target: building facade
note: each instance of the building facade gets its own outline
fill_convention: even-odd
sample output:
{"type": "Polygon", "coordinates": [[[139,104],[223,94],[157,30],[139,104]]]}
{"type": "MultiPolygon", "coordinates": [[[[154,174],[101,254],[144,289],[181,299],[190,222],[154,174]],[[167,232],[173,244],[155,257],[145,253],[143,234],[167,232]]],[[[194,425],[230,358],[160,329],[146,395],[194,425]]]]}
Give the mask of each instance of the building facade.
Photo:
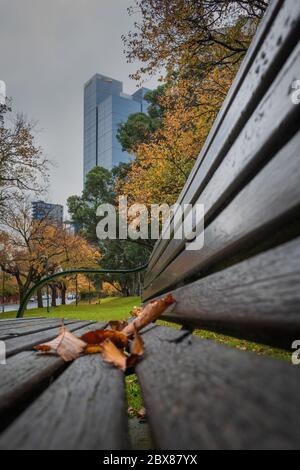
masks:
{"type": "Polygon", "coordinates": [[[90,170],[96,166],[101,166],[109,170],[120,163],[130,161],[130,156],[127,152],[123,152],[120,144],[117,139],[116,135],[120,123],[127,121],[129,115],[140,112],[146,112],[149,104],[144,100],[144,96],[148,89],[142,88],[138,90],[132,95],[127,95],[123,93],[123,83],[108,77],[102,75],[96,74],[84,85],[84,179],[90,170]]]}
{"type": "Polygon", "coordinates": [[[47,217],[51,221],[58,225],[63,225],[63,212],[64,210],[62,205],[53,204],[42,201],[36,201],[32,203],[32,216],[33,220],[41,220],[47,217]]]}

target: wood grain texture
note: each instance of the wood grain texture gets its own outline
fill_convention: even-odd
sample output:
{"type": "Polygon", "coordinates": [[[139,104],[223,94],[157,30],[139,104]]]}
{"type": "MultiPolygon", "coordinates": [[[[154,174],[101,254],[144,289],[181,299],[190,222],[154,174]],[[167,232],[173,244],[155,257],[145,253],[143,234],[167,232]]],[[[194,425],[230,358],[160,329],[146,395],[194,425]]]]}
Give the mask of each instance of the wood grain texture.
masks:
{"type": "Polygon", "coordinates": [[[300,336],[300,239],[296,239],[277,248],[258,255],[250,259],[216,273],[173,291],[176,305],[165,313],[164,318],[192,324],[197,327],[221,331],[228,334],[285,348],[290,350],[292,342],[300,336]]]}
{"type": "Polygon", "coordinates": [[[0,449],[20,449],[49,450],[60,449],[83,450],[117,450],[128,449],[127,428],[127,408],[125,394],[124,376],[122,372],[104,363],[99,354],[92,356],[84,356],[75,361],[0,437],[0,449]]]}
{"type": "MultiPolygon", "coordinates": [[[[26,350],[32,349],[33,346],[49,341],[53,339],[57,336],[59,332],[59,328],[52,328],[44,331],[20,337],[9,339],[5,341],[6,347],[6,353],[7,357],[11,356],[20,352],[26,350]]],[[[69,331],[75,331],[82,327],[94,324],[96,322],[86,321],[79,321],[68,326],[69,331]]]]}
{"type": "MultiPolygon", "coordinates": [[[[20,324],[7,326],[4,328],[0,328],[0,340],[5,340],[16,337],[25,336],[32,333],[35,333],[50,329],[59,327],[61,324],[61,319],[56,319],[54,320],[43,320],[39,322],[24,322],[21,326],[20,324]]],[[[66,325],[70,325],[77,322],[77,320],[67,320],[63,322],[66,325]]]]}
{"type": "MultiPolygon", "coordinates": [[[[44,386],[49,385],[55,376],[66,367],[66,363],[56,354],[43,354],[33,351],[24,351],[8,359],[5,367],[0,367],[0,422],[6,421],[13,414],[25,404],[30,398],[35,396],[44,386]]],[[[96,323],[76,330],[76,335],[80,336],[95,329],[101,329],[104,323],[96,323]]]]}
{"type": "Polygon", "coordinates": [[[234,349],[212,342],[203,340],[190,336],[183,336],[182,332],[174,332],[171,328],[155,327],[143,334],[147,356],[137,367],[137,373],[142,389],[153,439],[157,449],[171,450],[216,449],[298,449],[300,445],[300,418],[299,414],[300,400],[299,392],[300,378],[300,369],[295,366],[234,349]]]}
{"type": "Polygon", "coordinates": [[[23,318],[18,318],[20,319],[15,318],[11,318],[11,319],[4,318],[0,320],[0,328],[4,325],[10,324],[18,320],[18,323],[32,321],[46,320],[46,317],[25,317],[23,318]]]}
{"type": "MultiPolygon", "coordinates": [[[[224,104],[215,124],[183,190],[178,202],[183,203],[193,203],[197,200],[216,169],[239,135],[242,129],[265,94],[291,52],[298,39],[298,32],[300,25],[300,4],[295,0],[281,2],[279,12],[277,7],[273,4],[274,10],[270,11],[260,29],[264,30],[263,43],[258,42],[259,47],[251,48],[248,54],[242,69],[248,64],[247,75],[242,74],[234,83],[228,97],[224,104]],[[278,14],[274,20],[274,13],[278,14]]],[[[149,268],[152,269],[163,254],[168,244],[168,240],[159,240],[151,257],[149,268]]]]}
{"type": "MultiPolygon", "coordinates": [[[[170,287],[174,286],[194,273],[203,273],[212,264],[230,257],[246,248],[249,244],[253,245],[259,241],[267,238],[271,234],[280,232],[286,223],[287,217],[294,218],[293,210],[299,212],[300,202],[300,175],[299,156],[300,134],[299,132],[257,175],[236,197],[205,230],[204,234],[205,238],[204,247],[199,250],[190,251],[185,250],[155,279],[145,291],[144,295],[145,299],[155,295],[170,287]]],[[[290,263],[289,258],[285,262],[290,263]]]]}

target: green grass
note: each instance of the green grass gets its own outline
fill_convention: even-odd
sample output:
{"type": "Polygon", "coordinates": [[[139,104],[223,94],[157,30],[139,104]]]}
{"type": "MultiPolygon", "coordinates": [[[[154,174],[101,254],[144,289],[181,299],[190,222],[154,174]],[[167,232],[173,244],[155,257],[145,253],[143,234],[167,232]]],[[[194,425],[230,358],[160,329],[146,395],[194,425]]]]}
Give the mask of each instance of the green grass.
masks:
{"type": "Polygon", "coordinates": [[[131,375],[126,377],[126,388],[128,407],[128,414],[129,418],[133,418],[138,416],[138,412],[144,407],[142,395],[138,380],[136,375],[131,375]]]}
{"type": "MultiPolygon", "coordinates": [[[[76,308],[76,305],[59,306],[54,308],[52,306],[48,314],[46,308],[27,310],[24,317],[37,317],[41,316],[43,317],[72,319],[104,321],[115,320],[123,320],[128,318],[130,313],[134,306],[139,306],[142,300],[138,297],[114,297],[110,298],[101,299],[100,304],[89,305],[85,303],[80,303],[76,308]]],[[[9,318],[16,318],[16,312],[9,312],[0,315],[0,319],[9,318]]]]}
{"type": "MultiPolygon", "coordinates": [[[[252,352],[257,354],[271,357],[275,359],[291,362],[291,352],[256,343],[245,340],[239,339],[221,334],[209,331],[203,330],[194,330],[193,334],[201,338],[214,341],[240,350],[245,351],[252,352]]],[[[175,328],[180,329],[181,327],[180,325],[173,323],[159,320],[158,324],[175,328]]]]}

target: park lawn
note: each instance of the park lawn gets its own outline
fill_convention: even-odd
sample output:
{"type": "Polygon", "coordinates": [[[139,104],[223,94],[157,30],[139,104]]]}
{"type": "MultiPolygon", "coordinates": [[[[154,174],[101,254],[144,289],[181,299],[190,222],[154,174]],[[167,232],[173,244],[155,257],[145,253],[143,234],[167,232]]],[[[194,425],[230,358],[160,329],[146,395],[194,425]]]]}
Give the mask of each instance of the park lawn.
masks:
{"type": "MultiPolygon", "coordinates": [[[[84,303],[80,303],[76,308],[75,304],[65,306],[51,307],[48,314],[46,308],[27,310],[24,316],[27,317],[39,317],[62,318],[68,319],[91,320],[103,321],[118,320],[122,320],[127,319],[130,315],[130,313],[134,306],[138,306],[142,303],[140,297],[114,297],[110,298],[101,299],[100,304],[95,304],[91,305],[84,303]]],[[[16,312],[7,312],[9,313],[0,314],[0,319],[9,318],[16,318],[16,312]]]]}

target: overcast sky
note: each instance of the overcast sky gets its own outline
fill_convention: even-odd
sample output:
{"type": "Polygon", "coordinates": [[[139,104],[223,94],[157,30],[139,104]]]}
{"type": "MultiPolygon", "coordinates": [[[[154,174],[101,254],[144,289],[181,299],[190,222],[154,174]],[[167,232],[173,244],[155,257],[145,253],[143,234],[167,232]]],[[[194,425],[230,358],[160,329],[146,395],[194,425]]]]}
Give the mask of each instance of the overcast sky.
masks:
{"type": "MultiPolygon", "coordinates": [[[[126,8],[132,4],[132,0],[0,0],[0,79],[6,82],[8,96],[13,98],[15,110],[25,113],[28,118],[37,121],[40,130],[38,138],[48,157],[56,162],[56,167],[51,170],[51,180],[49,198],[51,202],[65,204],[67,197],[81,192],[83,176],[83,85],[94,73],[102,73],[124,82],[124,92],[131,93],[136,89],[136,83],[129,79],[129,74],[135,70],[136,66],[127,64],[123,51],[121,35],[131,29],[133,21],[127,14],[126,8]]],[[[150,88],[157,84],[154,80],[144,84],[150,88]]]]}

